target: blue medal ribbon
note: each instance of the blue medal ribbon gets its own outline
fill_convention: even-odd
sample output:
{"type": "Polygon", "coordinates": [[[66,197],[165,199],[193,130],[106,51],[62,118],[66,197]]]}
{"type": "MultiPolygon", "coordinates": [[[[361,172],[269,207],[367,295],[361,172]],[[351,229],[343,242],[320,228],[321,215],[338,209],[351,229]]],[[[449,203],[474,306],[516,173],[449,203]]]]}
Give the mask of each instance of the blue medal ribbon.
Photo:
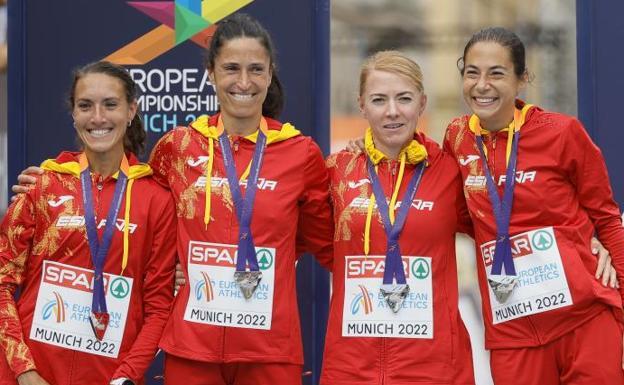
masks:
{"type": "Polygon", "coordinates": [[[101,242],[98,238],[96,221],[93,202],[91,173],[88,166],[83,168],[80,174],[83,201],[85,213],[85,224],[87,236],[92,262],[94,266],[94,276],[92,306],[92,313],[97,318],[96,323],[102,316],[103,324],[101,330],[92,323],[97,338],[102,339],[108,322],[108,315],[104,287],[103,267],[110,247],[118,213],[127,182],[127,176],[121,169],[119,170],[112,201],[107,214],[106,223],[101,242]]]}
{"type": "Polygon", "coordinates": [[[250,173],[247,181],[246,192],[244,198],[241,192],[228,136],[224,130],[219,136],[219,141],[223,154],[224,164],[230,189],[233,199],[239,225],[238,247],[236,267],[236,271],[242,272],[246,270],[248,265],[250,271],[259,271],[258,261],[256,255],[254,242],[250,227],[259,174],[262,163],[263,155],[266,146],[267,138],[263,131],[259,130],[251,165],[250,173]]]}
{"type": "Polygon", "coordinates": [[[491,271],[491,275],[501,275],[503,266],[506,274],[515,276],[516,272],[511,247],[509,229],[510,225],[511,211],[513,203],[513,193],[515,185],[515,181],[518,145],[520,132],[518,129],[508,140],[512,140],[512,147],[506,172],[506,177],[502,200],[500,199],[494,179],[489,168],[483,147],[483,141],[480,135],[476,135],[477,146],[480,152],[484,171],[486,178],[486,183],[496,222],[497,233],[495,249],[491,271]]]}
{"type": "Polygon", "coordinates": [[[421,180],[425,167],[424,161],[417,165],[414,173],[402,198],[400,206],[394,224],[391,223],[389,216],[389,207],[375,168],[370,158],[367,158],[367,165],[369,177],[371,181],[373,191],[384,226],[384,228],[387,238],[387,242],[383,284],[392,284],[394,278],[398,284],[406,284],[406,279],[405,272],[403,268],[402,257],[399,244],[399,238],[405,223],[412,202],[421,180]]]}

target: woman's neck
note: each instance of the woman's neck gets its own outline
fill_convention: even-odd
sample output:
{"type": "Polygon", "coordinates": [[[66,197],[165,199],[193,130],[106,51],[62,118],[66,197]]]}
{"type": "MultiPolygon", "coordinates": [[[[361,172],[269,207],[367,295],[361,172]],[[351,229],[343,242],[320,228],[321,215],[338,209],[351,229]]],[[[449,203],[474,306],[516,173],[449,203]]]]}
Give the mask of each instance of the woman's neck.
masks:
{"type": "Polygon", "coordinates": [[[114,174],[119,170],[124,153],[123,148],[120,150],[110,151],[102,153],[89,151],[88,149],[85,149],[85,154],[89,162],[89,167],[92,172],[106,178],[114,174]]]}
{"type": "Polygon", "coordinates": [[[373,142],[375,143],[375,147],[385,155],[388,159],[393,160],[397,160],[403,148],[407,146],[411,142],[412,138],[407,142],[400,145],[387,145],[378,140],[376,140],[373,135],[373,142]]]}
{"type": "Polygon", "coordinates": [[[514,115],[515,107],[508,111],[510,112],[505,114],[500,117],[493,117],[489,119],[480,119],[480,124],[482,128],[490,132],[497,132],[502,129],[507,128],[514,119],[514,115]]]}
{"type": "Polygon", "coordinates": [[[258,128],[260,124],[261,115],[255,116],[248,118],[234,118],[226,114],[222,113],[221,116],[224,128],[228,135],[232,135],[245,136],[249,135],[255,132],[258,128]]]}

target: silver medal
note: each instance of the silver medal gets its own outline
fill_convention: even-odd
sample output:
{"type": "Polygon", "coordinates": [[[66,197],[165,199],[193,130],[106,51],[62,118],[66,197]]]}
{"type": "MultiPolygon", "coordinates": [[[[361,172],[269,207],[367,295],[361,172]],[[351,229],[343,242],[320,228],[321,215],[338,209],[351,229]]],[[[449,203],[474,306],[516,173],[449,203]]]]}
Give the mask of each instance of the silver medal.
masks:
{"type": "Polygon", "coordinates": [[[380,289],[382,295],[394,313],[397,313],[400,309],[402,304],[410,290],[409,285],[405,284],[383,284],[380,289]]]}
{"type": "Polygon", "coordinates": [[[488,277],[488,282],[494,293],[496,298],[499,303],[505,303],[512,293],[514,289],[518,284],[518,281],[516,276],[493,275],[488,277]]]}
{"type": "Polygon", "coordinates": [[[251,298],[258,285],[262,278],[262,273],[259,271],[235,271],[234,276],[235,281],[237,282],[244,296],[247,300],[251,298]]]}

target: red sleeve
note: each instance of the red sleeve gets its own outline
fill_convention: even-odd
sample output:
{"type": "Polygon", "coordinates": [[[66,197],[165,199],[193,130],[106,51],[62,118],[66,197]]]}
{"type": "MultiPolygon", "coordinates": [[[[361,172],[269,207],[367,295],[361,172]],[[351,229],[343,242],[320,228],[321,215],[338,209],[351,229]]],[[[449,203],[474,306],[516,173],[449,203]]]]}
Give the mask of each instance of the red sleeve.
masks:
{"type": "Polygon", "coordinates": [[[331,270],[333,261],[333,224],[332,213],[329,203],[329,184],[328,173],[319,147],[310,138],[303,172],[304,182],[304,191],[299,203],[300,207],[297,237],[297,255],[305,251],[313,253],[320,264],[327,269],[331,270]]]}
{"type": "MultiPolygon", "coordinates": [[[[474,230],[471,218],[470,217],[463,189],[463,178],[460,170],[458,169],[457,172],[457,185],[456,202],[458,226],[458,232],[464,233],[474,238],[474,230]]],[[[451,144],[451,130],[452,124],[448,126],[443,143],[443,151],[455,164],[459,169],[459,165],[457,161],[453,146],[451,144]]]]}
{"type": "Polygon", "coordinates": [[[169,189],[168,171],[171,167],[171,158],[174,135],[174,130],[165,135],[157,142],[152,151],[148,162],[153,171],[153,178],[162,186],[169,189]]]}
{"type": "Polygon", "coordinates": [[[173,300],[173,276],[175,259],[176,219],[173,200],[169,194],[162,194],[163,199],[152,205],[151,211],[155,218],[148,223],[154,233],[149,260],[145,263],[146,269],[143,278],[143,301],[144,323],[131,349],[115,372],[113,378],[126,377],[131,379],[136,383],[140,382],[153,359],[163,330],[169,316],[170,307],[173,300]]]}
{"type": "Polygon", "coordinates": [[[456,155],[454,151],[454,148],[451,143],[451,138],[452,134],[451,132],[452,128],[452,124],[447,127],[444,138],[442,147],[443,151],[451,156],[456,162],[456,155]]]}
{"type": "Polygon", "coordinates": [[[580,204],[587,212],[594,225],[599,239],[612,256],[612,263],[616,270],[620,283],[620,292],[624,299],[624,230],[618,206],[614,200],[606,165],[600,149],[594,144],[579,121],[574,118],[564,133],[564,146],[562,152],[562,163],[567,171],[568,175],[576,190],[580,204]]]}
{"type": "Polygon", "coordinates": [[[470,237],[474,238],[474,230],[472,222],[464,195],[461,174],[458,173],[458,187],[456,197],[457,222],[458,224],[457,232],[464,233],[470,237]]]}
{"type": "Polygon", "coordinates": [[[17,199],[9,208],[0,226],[0,348],[4,353],[9,367],[15,377],[29,370],[36,370],[34,360],[24,340],[21,323],[18,314],[14,297],[15,290],[23,281],[25,274],[25,269],[30,253],[36,226],[35,217],[35,197],[38,190],[37,186],[25,194],[19,194],[17,199]]]}

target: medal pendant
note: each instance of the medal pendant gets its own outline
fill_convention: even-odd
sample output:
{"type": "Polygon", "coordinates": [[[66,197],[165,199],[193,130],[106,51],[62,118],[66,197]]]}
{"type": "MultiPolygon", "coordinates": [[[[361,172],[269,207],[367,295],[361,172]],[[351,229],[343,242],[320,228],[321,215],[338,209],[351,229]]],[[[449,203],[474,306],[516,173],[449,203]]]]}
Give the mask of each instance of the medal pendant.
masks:
{"type": "Polygon", "coordinates": [[[510,276],[494,275],[489,277],[488,278],[488,282],[493,291],[498,302],[502,304],[506,302],[513,292],[514,288],[518,285],[518,281],[516,276],[510,276]]]}
{"type": "Polygon", "coordinates": [[[235,281],[237,282],[239,286],[241,291],[246,299],[249,300],[252,296],[262,278],[262,272],[258,271],[235,271],[234,276],[235,281]]]}
{"type": "Polygon", "coordinates": [[[108,326],[110,317],[108,313],[102,312],[91,312],[89,320],[95,335],[97,339],[101,341],[103,338],[108,326]]]}
{"type": "Polygon", "coordinates": [[[398,313],[400,309],[403,302],[408,294],[410,290],[409,285],[405,284],[385,284],[381,286],[380,291],[382,295],[394,313],[398,313]]]}

